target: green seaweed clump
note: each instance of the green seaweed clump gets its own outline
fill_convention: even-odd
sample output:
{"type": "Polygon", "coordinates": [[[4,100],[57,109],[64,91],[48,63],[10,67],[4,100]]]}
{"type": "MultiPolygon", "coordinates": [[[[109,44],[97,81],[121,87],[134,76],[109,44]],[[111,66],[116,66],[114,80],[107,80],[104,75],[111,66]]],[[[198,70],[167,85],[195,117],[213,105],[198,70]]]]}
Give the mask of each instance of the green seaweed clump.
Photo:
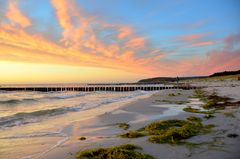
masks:
{"type": "Polygon", "coordinates": [[[205,109],[210,109],[214,108],[219,109],[223,109],[228,106],[239,105],[239,102],[230,102],[230,100],[233,100],[231,98],[227,97],[222,97],[217,95],[217,93],[213,92],[215,93],[213,93],[210,95],[206,97],[205,98],[205,103],[207,104],[203,105],[204,110],[205,109]]]}
{"type": "Polygon", "coordinates": [[[201,122],[203,120],[201,118],[193,116],[191,116],[187,118],[188,121],[197,122],[201,122]]]}
{"type": "Polygon", "coordinates": [[[208,114],[203,117],[207,119],[213,118],[215,117],[215,116],[211,114],[208,114]]]}
{"type": "Polygon", "coordinates": [[[191,123],[192,124],[187,124],[179,128],[170,128],[162,133],[162,134],[150,137],[149,140],[150,142],[157,143],[166,143],[175,144],[179,143],[182,139],[186,139],[196,135],[200,132],[201,127],[200,125],[191,123]]]}
{"type": "Polygon", "coordinates": [[[210,99],[206,100],[206,102],[203,106],[204,109],[210,109],[216,106],[217,105],[217,101],[214,99],[210,99]]]}
{"type": "Polygon", "coordinates": [[[189,98],[199,98],[200,100],[204,100],[205,96],[206,93],[204,93],[206,92],[201,89],[196,89],[195,88],[194,93],[191,97],[190,95],[189,98]]]}
{"type": "Polygon", "coordinates": [[[190,106],[188,106],[182,109],[186,112],[196,113],[205,114],[212,114],[216,111],[215,110],[203,111],[202,111],[199,109],[193,108],[190,106]]]}
{"type": "Polygon", "coordinates": [[[175,144],[180,143],[182,139],[187,139],[200,133],[203,128],[204,130],[204,126],[201,123],[201,119],[196,117],[191,117],[187,119],[189,120],[173,120],[157,121],[150,124],[145,127],[145,131],[154,136],[149,137],[149,139],[148,140],[153,143],[166,143],[175,144]]]}
{"type": "Polygon", "coordinates": [[[169,93],[168,96],[177,96],[173,93],[169,93]]]}
{"type": "Polygon", "coordinates": [[[178,101],[164,100],[157,100],[155,101],[160,102],[172,104],[177,104],[181,105],[186,103],[186,101],[178,101]]]}
{"type": "Polygon", "coordinates": [[[164,131],[170,129],[168,128],[176,127],[174,128],[179,127],[181,127],[186,124],[188,123],[188,122],[184,120],[172,119],[173,120],[169,120],[157,121],[153,122],[146,126],[144,130],[148,132],[151,135],[159,135],[163,133],[164,131]]]}
{"type": "Polygon", "coordinates": [[[129,124],[125,123],[117,123],[116,125],[120,128],[125,129],[123,130],[127,130],[130,126],[129,124]]]}
{"type": "Polygon", "coordinates": [[[145,154],[135,151],[136,149],[140,149],[141,151],[141,148],[137,146],[129,144],[123,144],[125,145],[120,145],[115,147],[109,148],[101,148],[93,150],[87,150],[77,153],[76,158],[79,159],[153,159],[155,158],[147,154],[145,154]]]}
{"type": "Polygon", "coordinates": [[[135,131],[130,131],[124,134],[120,135],[120,137],[127,138],[136,138],[145,136],[145,134],[141,132],[135,131]]]}

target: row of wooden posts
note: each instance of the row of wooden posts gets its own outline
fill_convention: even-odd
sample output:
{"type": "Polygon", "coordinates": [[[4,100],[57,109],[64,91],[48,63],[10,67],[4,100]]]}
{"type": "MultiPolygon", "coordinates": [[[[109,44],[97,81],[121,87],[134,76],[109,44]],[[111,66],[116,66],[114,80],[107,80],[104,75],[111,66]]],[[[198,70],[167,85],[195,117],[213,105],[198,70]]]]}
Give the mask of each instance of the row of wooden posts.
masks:
{"type": "Polygon", "coordinates": [[[114,91],[119,92],[134,91],[138,90],[147,91],[155,91],[169,89],[195,89],[198,87],[188,86],[83,86],[79,87],[0,87],[0,90],[5,91],[39,91],[43,92],[58,91],[81,91],[85,92],[96,91],[114,91]]]}

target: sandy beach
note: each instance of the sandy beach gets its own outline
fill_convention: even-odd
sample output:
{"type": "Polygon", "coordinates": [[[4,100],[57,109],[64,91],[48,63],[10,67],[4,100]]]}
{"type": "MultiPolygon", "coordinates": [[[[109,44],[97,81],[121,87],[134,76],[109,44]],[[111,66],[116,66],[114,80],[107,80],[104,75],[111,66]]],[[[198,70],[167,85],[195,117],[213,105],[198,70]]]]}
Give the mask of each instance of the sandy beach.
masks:
{"type": "MultiPolygon", "coordinates": [[[[199,99],[189,98],[195,90],[162,90],[153,94],[150,97],[131,102],[120,107],[117,106],[113,107],[106,106],[92,110],[96,115],[80,121],[75,122],[64,129],[64,132],[71,136],[66,141],[48,152],[39,156],[39,158],[56,159],[62,158],[67,159],[74,159],[77,152],[89,149],[101,148],[105,148],[128,143],[137,145],[143,148],[141,152],[149,154],[158,159],[180,159],[185,158],[194,159],[203,158],[210,159],[214,158],[223,159],[238,159],[240,156],[238,149],[240,145],[240,137],[233,138],[227,137],[230,134],[240,134],[240,106],[228,107],[223,110],[219,110],[214,113],[214,118],[207,119],[203,118],[205,114],[185,112],[183,108],[187,106],[199,107],[203,104],[199,99]],[[137,138],[120,138],[118,135],[125,133],[131,130],[136,130],[156,120],[177,119],[184,119],[190,116],[195,116],[199,117],[203,120],[203,124],[214,124],[215,126],[211,132],[204,134],[200,134],[187,139],[188,142],[207,143],[194,147],[184,145],[164,144],[151,143],[147,140],[148,136],[137,138]],[[127,130],[120,128],[116,125],[118,123],[126,123],[130,125],[129,129],[127,130]],[[170,93],[179,94],[175,96],[169,96],[170,93]],[[170,104],[162,101],[175,101],[170,104]],[[85,137],[87,140],[79,140],[80,137],[85,137]],[[176,101],[182,101],[181,105],[176,101]]],[[[240,85],[239,81],[229,81],[199,82],[192,83],[197,86],[209,86],[204,89],[207,93],[217,92],[218,95],[233,98],[233,101],[240,101],[240,85]]]]}

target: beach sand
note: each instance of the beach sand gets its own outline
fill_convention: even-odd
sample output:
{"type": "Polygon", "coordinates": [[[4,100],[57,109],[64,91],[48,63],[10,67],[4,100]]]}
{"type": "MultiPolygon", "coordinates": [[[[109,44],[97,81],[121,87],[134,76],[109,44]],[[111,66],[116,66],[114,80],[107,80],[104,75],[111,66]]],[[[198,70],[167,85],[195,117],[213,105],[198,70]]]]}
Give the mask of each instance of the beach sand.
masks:
{"type": "MultiPolygon", "coordinates": [[[[193,90],[162,90],[147,98],[141,99],[124,105],[120,107],[117,106],[109,108],[109,106],[98,108],[91,112],[95,112],[92,116],[81,121],[75,122],[64,129],[64,132],[70,136],[67,141],[48,152],[40,156],[39,158],[53,159],[74,159],[77,152],[84,150],[98,148],[110,147],[122,144],[128,143],[137,145],[143,148],[142,152],[149,154],[158,159],[181,159],[185,158],[194,159],[240,159],[240,154],[239,150],[240,142],[240,136],[236,138],[230,138],[226,136],[231,133],[240,135],[240,107],[229,107],[223,110],[219,110],[214,114],[215,118],[208,119],[204,119],[202,114],[184,112],[182,109],[188,105],[199,107],[202,103],[195,99],[187,98],[193,94],[193,90]],[[185,145],[156,144],[148,142],[146,137],[129,139],[117,137],[120,134],[125,133],[130,130],[135,130],[141,128],[152,121],[166,119],[184,119],[189,116],[197,116],[203,119],[203,124],[214,124],[215,126],[210,133],[197,135],[186,140],[192,142],[207,142],[210,144],[204,144],[197,147],[189,147],[185,145]],[[118,127],[115,123],[127,123],[131,126],[128,130],[124,130],[118,127]],[[160,101],[163,100],[180,101],[187,102],[183,104],[168,104],[160,101]],[[233,114],[235,116],[230,117],[223,114],[226,112],[233,114]],[[169,96],[169,93],[180,94],[175,96],[169,96]],[[79,140],[80,137],[86,137],[86,140],[79,140]]],[[[240,100],[240,81],[215,81],[213,82],[195,82],[194,85],[199,86],[209,86],[204,90],[210,93],[214,91],[221,96],[226,96],[232,98],[236,101],[240,100]]]]}

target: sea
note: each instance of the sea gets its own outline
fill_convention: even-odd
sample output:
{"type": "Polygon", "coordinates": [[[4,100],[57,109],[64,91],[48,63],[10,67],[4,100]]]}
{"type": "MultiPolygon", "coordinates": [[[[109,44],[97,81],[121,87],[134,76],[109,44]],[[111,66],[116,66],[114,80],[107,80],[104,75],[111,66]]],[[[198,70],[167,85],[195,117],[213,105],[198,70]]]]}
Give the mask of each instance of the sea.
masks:
{"type": "Polygon", "coordinates": [[[77,92],[73,91],[51,92],[18,91],[0,91],[0,158],[17,159],[21,159],[38,158],[39,154],[45,153],[67,141],[69,137],[68,134],[64,133],[63,129],[72,123],[81,119],[80,113],[86,110],[109,106],[110,108],[113,104],[122,105],[129,101],[137,100],[145,96],[149,96],[152,92],[143,91],[123,92],[106,92],[102,91],[90,92],[77,92]]]}

